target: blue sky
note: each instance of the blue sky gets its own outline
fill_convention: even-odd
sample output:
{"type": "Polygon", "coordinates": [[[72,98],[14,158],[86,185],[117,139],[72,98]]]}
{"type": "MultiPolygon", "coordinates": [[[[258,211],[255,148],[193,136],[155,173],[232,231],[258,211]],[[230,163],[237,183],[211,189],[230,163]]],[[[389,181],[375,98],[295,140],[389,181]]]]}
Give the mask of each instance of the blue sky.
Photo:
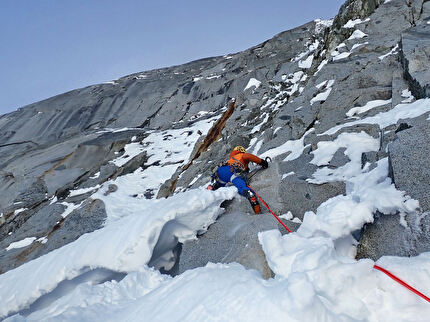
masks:
{"type": "Polygon", "coordinates": [[[264,41],[282,31],[290,29],[317,18],[327,19],[335,15],[344,0],[304,0],[300,1],[274,0],[259,1],[225,0],[210,1],[186,0],[180,1],[148,0],[0,0],[0,115],[12,111],[17,108],[70,90],[118,78],[125,75],[150,69],[180,64],[196,59],[241,51],[264,41]]]}

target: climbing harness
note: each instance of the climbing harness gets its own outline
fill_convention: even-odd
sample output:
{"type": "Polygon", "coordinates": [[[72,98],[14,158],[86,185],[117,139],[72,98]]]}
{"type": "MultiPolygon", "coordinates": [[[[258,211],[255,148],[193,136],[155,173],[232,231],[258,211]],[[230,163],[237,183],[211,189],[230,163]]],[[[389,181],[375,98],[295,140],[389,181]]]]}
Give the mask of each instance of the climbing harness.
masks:
{"type": "Polygon", "coordinates": [[[245,164],[241,162],[241,161],[237,159],[232,156],[230,158],[234,160],[235,162],[231,164],[230,163],[230,168],[233,173],[239,172],[238,173],[240,174],[245,171],[245,164]]]}

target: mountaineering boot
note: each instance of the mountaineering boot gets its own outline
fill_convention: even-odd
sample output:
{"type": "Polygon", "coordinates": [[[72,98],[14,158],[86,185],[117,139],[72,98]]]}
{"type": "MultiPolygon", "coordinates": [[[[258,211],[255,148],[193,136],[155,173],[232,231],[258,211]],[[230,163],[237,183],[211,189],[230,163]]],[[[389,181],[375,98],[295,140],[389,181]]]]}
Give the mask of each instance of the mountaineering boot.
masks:
{"type": "Polygon", "coordinates": [[[255,214],[260,214],[261,211],[259,203],[256,196],[251,190],[247,190],[245,193],[246,198],[248,199],[250,203],[252,208],[253,208],[255,214]]]}
{"type": "Polygon", "coordinates": [[[218,182],[216,182],[207,186],[207,190],[218,190],[216,189],[220,188],[220,186],[218,182]]]}

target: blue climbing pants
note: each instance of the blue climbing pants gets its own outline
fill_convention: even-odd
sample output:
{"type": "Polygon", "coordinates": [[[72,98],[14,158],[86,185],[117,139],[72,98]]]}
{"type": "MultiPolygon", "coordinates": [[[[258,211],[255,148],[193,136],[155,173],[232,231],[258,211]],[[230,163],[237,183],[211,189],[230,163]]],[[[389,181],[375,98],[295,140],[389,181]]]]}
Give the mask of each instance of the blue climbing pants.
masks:
{"type": "Polygon", "coordinates": [[[219,186],[224,187],[227,183],[231,182],[236,186],[238,190],[241,195],[244,195],[245,191],[250,190],[250,189],[247,185],[244,179],[242,178],[237,174],[231,171],[231,170],[230,166],[226,165],[225,165],[218,168],[217,173],[218,178],[217,183],[218,181],[219,186]]]}

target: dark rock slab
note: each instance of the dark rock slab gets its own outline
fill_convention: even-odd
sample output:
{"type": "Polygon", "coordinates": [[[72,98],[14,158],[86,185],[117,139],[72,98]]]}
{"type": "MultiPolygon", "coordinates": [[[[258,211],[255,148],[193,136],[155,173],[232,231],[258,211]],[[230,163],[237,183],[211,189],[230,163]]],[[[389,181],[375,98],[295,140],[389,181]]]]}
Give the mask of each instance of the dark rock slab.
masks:
{"type": "Polygon", "coordinates": [[[377,214],[375,217],[375,222],[371,224],[367,224],[364,228],[360,242],[357,248],[357,258],[370,258],[376,261],[381,257],[386,255],[399,256],[416,256],[420,253],[430,251],[430,217],[428,212],[423,214],[411,214],[406,216],[407,228],[400,224],[400,219],[399,215],[389,215],[377,214]]]}
{"type": "Polygon", "coordinates": [[[101,228],[106,218],[106,213],[104,203],[100,200],[87,199],[79,208],[70,213],[67,217],[63,218],[62,215],[66,207],[60,204],[55,204],[49,205],[41,209],[30,217],[26,222],[15,231],[0,242],[0,274],[19,266],[26,262],[41,256],[53,250],[61,247],[77,239],[82,235],[101,228]],[[37,238],[46,237],[48,241],[35,241],[30,245],[22,248],[14,249],[7,251],[5,249],[9,244],[23,239],[29,237],[35,237],[37,238]]]}
{"type": "Polygon", "coordinates": [[[388,150],[390,165],[390,175],[397,189],[404,191],[413,198],[419,200],[422,211],[414,214],[408,214],[405,219],[408,227],[401,226],[398,214],[390,216],[377,214],[374,223],[365,226],[358,249],[358,258],[368,257],[375,260],[385,255],[406,256],[414,256],[430,250],[430,219],[429,215],[430,205],[430,162],[428,156],[430,152],[430,147],[428,143],[430,138],[430,126],[427,116],[401,122],[391,133],[395,133],[394,139],[388,146],[388,150]]]}
{"type": "Polygon", "coordinates": [[[104,204],[101,200],[97,200],[87,199],[79,208],[73,211],[70,215],[65,218],[64,222],[60,222],[59,227],[51,232],[48,237],[47,250],[48,251],[58,248],[77,239],[82,235],[101,228],[106,218],[106,212],[104,204]]]}
{"type": "Polygon", "coordinates": [[[283,184],[280,188],[283,199],[283,203],[285,208],[292,212],[293,216],[303,219],[304,215],[306,211],[313,211],[315,212],[319,205],[331,198],[345,193],[345,182],[337,182],[325,183],[320,185],[308,183],[306,180],[301,179],[294,175],[286,177],[283,181],[283,184]]]}
{"type": "Polygon", "coordinates": [[[413,95],[417,98],[430,97],[430,83],[429,85],[430,73],[429,65],[430,57],[430,25],[426,24],[424,24],[413,27],[402,33],[401,46],[402,44],[401,56],[405,75],[409,83],[413,95]]]}
{"type": "Polygon", "coordinates": [[[347,148],[339,148],[335,153],[329,163],[329,166],[338,168],[339,167],[343,166],[347,163],[351,161],[348,156],[347,157],[344,153],[346,149],[347,148]]]}
{"type": "Polygon", "coordinates": [[[430,211],[430,143],[430,123],[424,119],[421,121],[407,121],[410,127],[396,133],[395,139],[389,146],[389,157],[391,166],[393,173],[393,181],[398,189],[404,191],[413,198],[419,200],[421,208],[425,211],[430,211]]]}
{"type": "MultiPolygon", "coordinates": [[[[179,259],[179,274],[189,269],[205,266],[208,262],[219,263],[226,263],[237,262],[249,269],[255,269],[259,271],[265,279],[272,277],[272,272],[267,264],[266,259],[258,240],[258,232],[274,229],[280,229],[282,233],[287,233],[283,227],[268,212],[258,215],[252,215],[241,213],[230,213],[222,216],[214,223],[204,235],[200,236],[197,240],[184,243],[182,247],[182,252],[179,259]]],[[[291,222],[286,222],[287,226],[292,230],[296,230],[298,225],[291,222]]]]}
{"type": "Polygon", "coordinates": [[[19,203],[19,206],[23,208],[31,206],[47,199],[48,190],[47,186],[44,181],[44,180],[40,178],[34,182],[28,189],[21,192],[14,201],[14,203],[19,203]]]}
{"type": "Polygon", "coordinates": [[[11,243],[21,240],[27,237],[42,237],[47,235],[59,220],[63,219],[61,215],[67,207],[59,203],[55,203],[50,205],[46,205],[42,207],[35,212],[22,224],[10,222],[0,228],[1,237],[5,237],[0,243],[0,248],[5,248],[11,243]]]}

